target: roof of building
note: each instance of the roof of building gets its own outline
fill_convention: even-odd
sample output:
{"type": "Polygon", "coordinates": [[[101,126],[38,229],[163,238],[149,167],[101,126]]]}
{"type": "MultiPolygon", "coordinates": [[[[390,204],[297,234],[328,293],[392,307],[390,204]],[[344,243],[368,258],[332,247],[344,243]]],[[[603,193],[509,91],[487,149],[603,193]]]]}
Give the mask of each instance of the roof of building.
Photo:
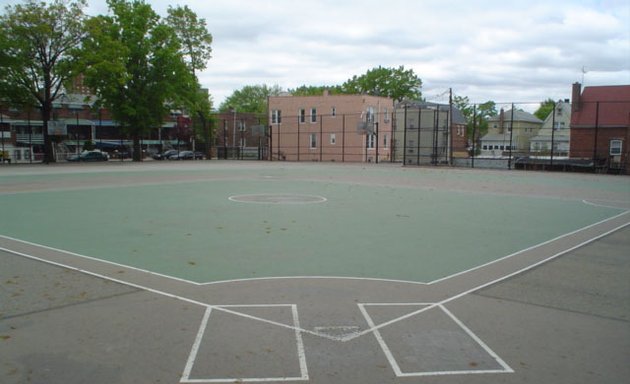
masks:
{"type": "MultiPolygon", "coordinates": [[[[520,122],[543,123],[543,121],[538,118],[534,115],[530,113],[521,110],[515,109],[512,117],[512,109],[503,112],[503,117],[505,122],[515,121],[520,122]]],[[[488,121],[500,121],[500,115],[499,115],[488,118],[488,121]]]]}
{"type": "Polygon", "coordinates": [[[580,96],[578,101],[573,100],[574,105],[577,101],[576,110],[572,114],[571,127],[606,127],[628,127],[630,124],[630,85],[620,85],[618,86],[595,86],[585,87],[580,96]]]}
{"type": "MultiPolygon", "coordinates": [[[[449,104],[442,104],[420,101],[403,101],[395,105],[396,109],[402,108],[406,105],[408,108],[437,109],[444,112],[449,110],[450,106],[449,104]]],[[[467,120],[461,111],[457,107],[453,106],[452,112],[453,124],[462,125],[467,124],[467,120]]]]}
{"type": "Polygon", "coordinates": [[[543,124],[543,128],[547,127],[551,128],[553,123],[564,122],[569,123],[571,114],[571,103],[567,100],[564,101],[560,100],[555,104],[554,113],[550,113],[545,119],[543,124]]]}

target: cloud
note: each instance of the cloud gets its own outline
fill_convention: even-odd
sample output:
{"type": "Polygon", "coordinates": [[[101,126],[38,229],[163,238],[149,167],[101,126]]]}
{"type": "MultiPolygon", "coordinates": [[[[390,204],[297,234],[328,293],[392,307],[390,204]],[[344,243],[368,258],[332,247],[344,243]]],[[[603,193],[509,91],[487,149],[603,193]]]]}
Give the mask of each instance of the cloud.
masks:
{"type": "MultiPolygon", "coordinates": [[[[333,85],[378,66],[411,68],[424,81],[423,95],[433,97],[451,88],[458,94],[475,101],[498,100],[542,101],[548,98],[570,98],[571,84],[582,79],[582,66],[588,71],[584,76],[586,85],[607,84],[630,84],[630,30],[626,21],[630,19],[630,4],[621,0],[587,0],[576,2],[572,0],[508,2],[495,0],[464,1],[448,0],[390,0],[386,2],[371,0],[302,0],[298,2],[291,0],[202,0],[181,0],[181,4],[186,5],[206,20],[209,31],[213,34],[213,57],[200,77],[203,86],[209,88],[217,105],[234,91],[246,85],[263,84],[292,88],[302,85],[333,85]]],[[[158,13],[165,15],[171,0],[152,0],[151,4],[158,13]]],[[[89,0],[92,14],[106,11],[105,0],[89,0]]]]}

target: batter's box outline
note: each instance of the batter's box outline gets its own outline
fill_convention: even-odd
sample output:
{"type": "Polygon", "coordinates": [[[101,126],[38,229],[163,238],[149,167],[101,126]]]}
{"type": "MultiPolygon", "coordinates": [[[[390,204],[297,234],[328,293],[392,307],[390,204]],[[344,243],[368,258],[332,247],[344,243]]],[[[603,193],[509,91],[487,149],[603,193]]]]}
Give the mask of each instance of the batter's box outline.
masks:
{"type": "MultiPolygon", "coordinates": [[[[476,335],[460,320],[455,316],[443,305],[439,303],[358,303],[359,308],[387,359],[394,372],[397,377],[412,377],[431,376],[454,375],[479,374],[504,373],[512,373],[515,371],[503,360],[486,344],[476,335]],[[480,347],[500,365],[503,369],[456,370],[446,371],[403,372],[395,358],[390,348],[385,341],[379,330],[383,325],[376,325],[366,309],[371,306],[423,306],[427,310],[434,308],[438,308],[445,314],[475,342],[480,347]]],[[[412,316],[417,316],[425,311],[417,311],[412,316]]]]}
{"type": "Polygon", "coordinates": [[[181,378],[180,383],[223,383],[276,382],[309,381],[309,379],[304,346],[302,338],[297,308],[296,304],[261,304],[259,305],[233,305],[207,306],[205,311],[198,331],[181,378]],[[239,315],[228,308],[273,308],[275,307],[291,307],[293,324],[290,328],[295,330],[296,348],[300,371],[300,376],[290,377],[281,377],[219,378],[206,379],[200,378],[190,378],[191,373],[196,361],[198,352],[200,348],[213,309],[239,315]]]}

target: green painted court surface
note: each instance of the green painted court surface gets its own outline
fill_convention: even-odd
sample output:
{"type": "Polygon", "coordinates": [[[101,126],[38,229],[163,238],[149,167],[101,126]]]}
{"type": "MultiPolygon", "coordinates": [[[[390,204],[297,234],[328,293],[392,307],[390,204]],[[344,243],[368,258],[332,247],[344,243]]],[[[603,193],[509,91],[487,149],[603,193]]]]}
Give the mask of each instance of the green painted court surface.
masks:
{"type": "Polygon", "coordinates": [[[481,173],[416,169],[319,165],[299,166],[260,165],[231,167],[211,162],[203,167],[183,168],[149,166],[122,170],[112,167],[90,172],[90,167],[79,167],[54,175],[0,175],[3,218],[0,222],[1,235],[200,283],[254,278],[304,276],[328,276],[385,279],[415,282],[430,282],[495,260],[619,214],[621,209],[584,203],[581,199],[562,196],[562,190],[617,190],[623,194],[627,183],[615,180],[609,185],[594,185],[589,178],[532,174],[528,179],[513,173],[481,173]],[[326,201],[315,203],[256,203],[232,201],[231,196],[252,194],[308,195],[324,197],[326,201]],[[503,183],[510,184],[510,191],[504,193],[499,186],[503,183]],[[527,193],[528,189],[542,188],[538,193],[527,193]],[[467,177],[474,188],[466,189],[467,177]],[[553,193],[544,193],[543,187],[551,189],[553,193]]]}

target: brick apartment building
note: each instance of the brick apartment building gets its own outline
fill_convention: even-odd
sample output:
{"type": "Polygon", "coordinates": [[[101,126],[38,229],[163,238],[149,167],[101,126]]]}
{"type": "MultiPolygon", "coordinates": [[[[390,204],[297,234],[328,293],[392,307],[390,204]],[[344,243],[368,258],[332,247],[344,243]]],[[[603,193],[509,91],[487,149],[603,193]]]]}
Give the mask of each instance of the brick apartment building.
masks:
{"type": "Polygon", "coordinates": [[[304,161],[368,162],[391,161],[393,99],[366,95],[331,95],[326,91],[320,96],[277,96],[269,97],[268,104],[271,160],[304,161]]]}
{"type": "Polygon", "coordinates": [[[630,141],[630,85],[612,86],[599,86],[585,87],[582,91],[580,83],[574,83],[572,91],[572,111],[571,122],[570,155],[572,159],[591,159],[596,169],[627,174],[630,167],[630,159],[628,145],[630,141]]]}

